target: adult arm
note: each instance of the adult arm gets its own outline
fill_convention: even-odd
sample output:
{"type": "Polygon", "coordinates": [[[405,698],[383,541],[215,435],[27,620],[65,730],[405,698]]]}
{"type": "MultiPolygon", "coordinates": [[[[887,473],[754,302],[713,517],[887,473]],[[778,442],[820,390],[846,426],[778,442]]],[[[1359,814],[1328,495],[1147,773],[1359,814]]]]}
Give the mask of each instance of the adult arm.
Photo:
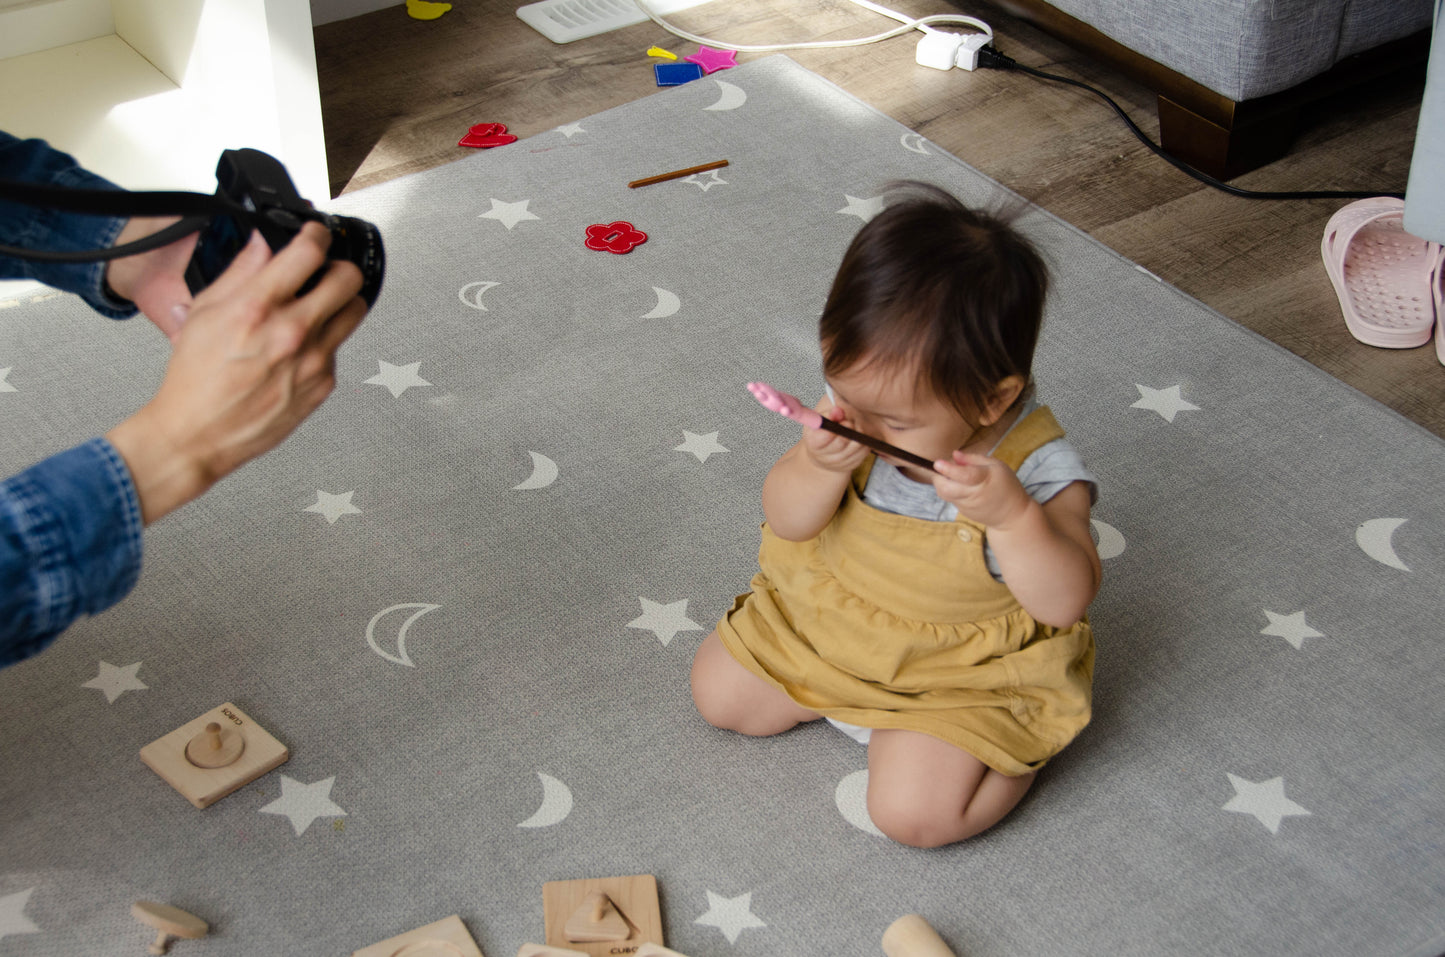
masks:
{"type": "Polygon", "coordinates": [[[166,376],[156,397],[104,437],[46,461],[0,485],[0,583],[6,590],[0,609],[0,665],[38,652],[79,615],[97,613],[122,598],[133,585],[140,567],[140,528],[197,496],[241,464],[279,444],[333,389],[335,351],[363,319],[367,306],[357,295],[362,283],[361,271],[350,262],[330,262],[320,283],[300,299],[294,293],[325,261],[331,238],[324,226],[309,223],[287,247],[274,255],[256,235],[224,274],[195,300],[176,339],[166,376]]]}
{"type": "MultiPolygon", "coordinates": [[[[128,223],[124,217],[82,215],[0,200],[0,245],[58,251],[78,251],[112,247],[128,223]]],[[[78,165],[74,158],[37,139],[21,140],[0,130],[0,180],[85,189],[119,190],[116,185],[78,165]]],[[[78,295],[98,312],[112,318],[128,318],[138,312],[135,303],[116,294],[106,285],[106,263],[40,263],[0,255],[0,279],[31,279],[78,295]]]]}

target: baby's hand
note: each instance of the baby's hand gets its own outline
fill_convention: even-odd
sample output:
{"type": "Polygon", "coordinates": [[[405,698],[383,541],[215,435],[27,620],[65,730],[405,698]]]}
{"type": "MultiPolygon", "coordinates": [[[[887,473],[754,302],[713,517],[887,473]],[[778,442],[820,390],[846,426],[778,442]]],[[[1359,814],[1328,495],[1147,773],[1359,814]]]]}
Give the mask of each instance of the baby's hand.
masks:
{"type": "Polygon", "coordinates": [[[954,505],[964,517],[992,528],[1006,527],[1008,522],[1024,513],[1033,501],[1021,484],[1013,470],[997,459],[987,456],[954,451],[952,460],[940,460],[934,463],[937,474],[934,478],[934,486],[940,497],[954,505]]]}
{"type": "MultiPolygon", "coordinates": [[[[822,428],[814,429],[805,427],[803,431],[802,446],[809,459],[817,466],[831,472],[850,473],[860,465],[869,453],[869,448],[822,428]]],[[[845,412],[836,407],[825,395],[814,408],[827,419],[847,425],[845,412]]]]}

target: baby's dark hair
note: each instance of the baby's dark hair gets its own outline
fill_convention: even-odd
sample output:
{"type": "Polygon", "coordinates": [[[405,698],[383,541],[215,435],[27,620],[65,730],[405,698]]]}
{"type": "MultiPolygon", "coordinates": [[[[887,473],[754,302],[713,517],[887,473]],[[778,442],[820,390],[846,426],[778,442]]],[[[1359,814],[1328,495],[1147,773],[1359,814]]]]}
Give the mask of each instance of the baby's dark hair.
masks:
{"type": "Polygon", "coordinates": [[[1042,324],[1048,285],[1048,268],[1035,246],[1012,226],[1012,216],[974,211],[943,189],[922,182],[892,183],[886,208],[861,229],[846,251],[830,291],[819,324],[825,375],[841,374],[864,362],[892,369],[917,365],[923,384],[969,419],[985,407],[1000,383],[1017,374],[1031,387],[1031,364],[1042,324]]]}

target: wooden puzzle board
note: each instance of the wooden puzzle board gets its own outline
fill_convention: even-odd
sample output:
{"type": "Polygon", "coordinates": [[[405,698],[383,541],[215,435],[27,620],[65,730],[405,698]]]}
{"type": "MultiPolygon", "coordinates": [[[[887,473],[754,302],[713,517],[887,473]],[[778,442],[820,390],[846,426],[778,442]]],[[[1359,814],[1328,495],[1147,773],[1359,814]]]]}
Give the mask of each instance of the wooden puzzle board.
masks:
{"type": "Polygon", "coordinates": [[[141,760],[198,808],[205,808],[249,782],[272,770],[289,759],[289,750],[233,703],[227,702],[143,747],[140,752],[141,760]],[[236,761],[226,766],[210,769],[198,767],[186,758],[186,745],[212,722],[239,732],[245,740],[244,749],[236,761]]]}
{"type": "Polygon", "coordinates": [[[459,915],[453,915],[436,922],[353,952],[352,957],[485,957],[459,915]]]}

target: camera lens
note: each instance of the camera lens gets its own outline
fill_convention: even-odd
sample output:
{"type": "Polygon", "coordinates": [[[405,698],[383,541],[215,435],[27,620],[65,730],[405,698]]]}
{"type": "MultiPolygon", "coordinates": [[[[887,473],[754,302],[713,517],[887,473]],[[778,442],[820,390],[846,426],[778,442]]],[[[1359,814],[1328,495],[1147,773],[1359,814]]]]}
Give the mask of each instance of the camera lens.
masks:
{"type": "Polygon", "coordinates": [[[372,224],[358,218],[332,215],[328,217],[333,240],[328,253],[328,258],[348,260],[357,265],[363,276],[363,284],[360,294],[369,307],[374,305],[382,286],[385,264],[384,250],[379,230],[372,224]]]}

